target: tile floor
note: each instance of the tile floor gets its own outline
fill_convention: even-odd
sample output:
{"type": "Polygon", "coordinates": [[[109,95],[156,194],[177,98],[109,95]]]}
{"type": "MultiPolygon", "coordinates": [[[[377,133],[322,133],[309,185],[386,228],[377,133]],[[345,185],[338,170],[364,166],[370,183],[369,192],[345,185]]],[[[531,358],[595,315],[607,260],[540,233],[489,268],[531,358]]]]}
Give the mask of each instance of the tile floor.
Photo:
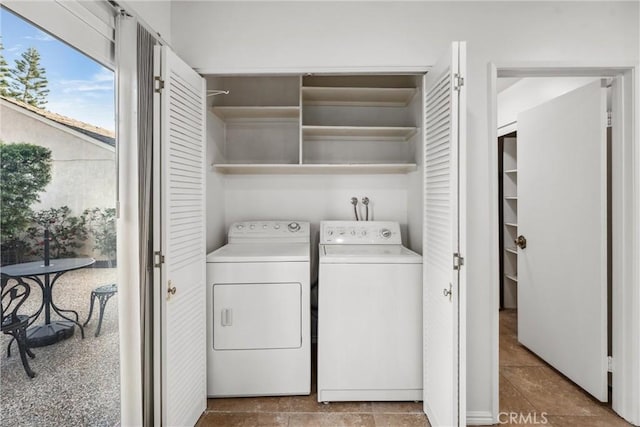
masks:
{"type": "MultiPolygon", "coordinates": [[[[503,425],[559,427],[613,427],[630,425],[620,418],[605,404],[600,403],[552,368],[517,342],[516,310],[502,310],[500,314],[500,412],[522,414],[525,418],[512,423],[506,422],[509,416],[502,415],[503,425]]],[[[198,427],[213,426],[316,426],[329,427],[376,426],[399,427],[430,426],[422,410],[422,404],[411,402],[355,402],[333,403],[326,405],[318,403],[315,391],[315,363],[313,363],[312,394],[307,396],[212,399],[208,400],[208,409],[198,422],[198,427]]]]}
{"type": "MultiPolygon", "coordinates": [[[[541,423],[543,412],[547,421],[546,426],[561,427],[613,427],[630,425],[612,411],[607,404],[602,404],[517,342],[517,312],[513,310],[502,310],[500,314],[500,413],[522,413],[525,417],[530,414],[529,420],[533,421],[533,416],[537,414],[537,420],[541,423]]],[[[533,424],[514,423],[510,425],[534,425],[533,424]]],[[[506,422],[508,416],[501,415],[506,422]]]]}
{"type": "MultiPolygon", "coordinates": [[[[234,426],[248,427],[261,426],[348,427],[375,427],[430,427],[427,419],[422,410],[422,402],[334,402],[327,405],[317,402],[315,374],[316,370],[315,360],[312,360],[312,394],[307,396],[208,399],[208,409],[199,420],[197,427],[220,426],[234,426]]],[[[311,354],[316,354],[315,345],[311,354]]]]}

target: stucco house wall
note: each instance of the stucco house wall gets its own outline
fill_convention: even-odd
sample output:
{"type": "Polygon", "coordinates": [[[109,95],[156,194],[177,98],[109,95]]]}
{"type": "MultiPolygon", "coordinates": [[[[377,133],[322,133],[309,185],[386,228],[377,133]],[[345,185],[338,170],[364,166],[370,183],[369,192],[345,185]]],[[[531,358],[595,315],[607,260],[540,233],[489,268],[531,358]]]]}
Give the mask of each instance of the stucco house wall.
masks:
{"type": "Polygon", "coordinates": [[[93,207],[108,208],[115,208],[116,187],[115,148],[106,143],[92,138],[56,122],[43,117],[0,98],[0,140],[6,143],[27,142],[51,149],[53,162],[52,171],[52,180],[40,196],[41,202],[33,206],[34,210],[46,209],[66,205],[70,207],[74,215],[80,214],[84,209],[93,207]]]}
{"type": "MultiPolygon", "coordinates": [[[[71,209],[73,215],[80,215],[86,208],[114,208],[116,200],[116,166],[115,147],[105,142],[91,137],[56,121],[7,100],[0,98],[0,139],[5,143],[25,142],[49,148],[52,153],[52,179],[40,196],[40,202],[31,206],[35,210],[58,208],[65,205],[71,209]]],[[[77,253],[104,259],[98,251],[93,251],[94,244],[90,238],[77,253]]]]}

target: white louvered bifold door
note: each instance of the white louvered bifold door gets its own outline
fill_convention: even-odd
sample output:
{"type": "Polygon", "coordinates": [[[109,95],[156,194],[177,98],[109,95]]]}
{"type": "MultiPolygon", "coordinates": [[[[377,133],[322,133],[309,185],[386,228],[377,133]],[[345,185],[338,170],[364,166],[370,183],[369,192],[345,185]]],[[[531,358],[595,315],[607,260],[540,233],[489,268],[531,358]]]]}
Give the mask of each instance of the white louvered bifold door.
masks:
{"type": "Polygon", "coordinates": [[[205,80],[169,49],[156,47],[156,55],[160,54],[160,75],[164,86],[160,94],[160,209],[161,251],[165,258],[161,270],[161,353],[162,425],[167,426],[193,426],[206,408],[206,331],[205,308],[205,162],[206,155],[205,134],[205,80]]]}
{"type": "Polygon", "coordinates": [[[423,263],[424,268],[423,289],[424,307],[423,311],[424,345],[423,351],[424,395],[424,409],[432,426],[448,426],[465,425],[465,352],[464,292],[458,259],[454,254],[460,254],[460,153],[461,139],[465,134],[464,110],[465,106],[462,82],[464,59],[464,42],[455,42],[448,53],[425,77],[424,85],[425,95],[424,204],[423,263]]]}

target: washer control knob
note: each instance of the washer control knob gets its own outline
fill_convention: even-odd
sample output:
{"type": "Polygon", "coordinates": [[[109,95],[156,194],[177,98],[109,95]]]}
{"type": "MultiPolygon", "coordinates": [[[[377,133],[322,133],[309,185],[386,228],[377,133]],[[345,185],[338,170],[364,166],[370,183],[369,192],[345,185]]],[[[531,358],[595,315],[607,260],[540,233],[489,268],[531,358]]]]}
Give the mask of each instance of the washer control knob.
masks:
{"type": "Polygon", "coordinates": [[[241,230],[245,227],[244,226],[243,224],[237,224],[236,227],[236,229],[241,230]]]}
{"type": "Polygon", "coordinates": [[[289,223],[288,226],[289,231],[294,232],[295,232],[299,231],[301,227],[300,227],[299,223],[295,222],[291,222],[293,223],[289,223]]]}
{"type": "Polygon", "coordinates": [[[334,231],[330,229],[328,231],[327,229],[327,234],[328,236],[332,236],[334,233],[334,231]]]}
{"type": "Polygon", "coordinates": [[[364,237],[366,237],[368,234],[366,230],[362,230],[361,232],[361,236],[364,237]]]}
{"type": "Polygon", "coordinates": [[[267,224],[263,224],[263,229],[267,229],[268,228],[267,224]]]}
{"type": "Polygon", "coordinates": [[[278,230],[279,228],[280,230],[280,225],[279,224],[275,224],[274,227],[274,229],[278,230]]]}
{"type": "Polygon", "coordinates": [[[390,230],[385,228],[380,231],[380,236],[385,239],[387,239],[391,237],[392,233],[390,230]]]}
{"type": "Polygon", "coordinates": [[[255,225],[253,224],[251,224],[249,228],[252,230],[255,229],[255,225]]]}
{"type": "Polygon", "coordinates": [[[353,236],[357,235],[356,234],[356,231],[355,230],[351,230],[350,234],[353,236]]]}

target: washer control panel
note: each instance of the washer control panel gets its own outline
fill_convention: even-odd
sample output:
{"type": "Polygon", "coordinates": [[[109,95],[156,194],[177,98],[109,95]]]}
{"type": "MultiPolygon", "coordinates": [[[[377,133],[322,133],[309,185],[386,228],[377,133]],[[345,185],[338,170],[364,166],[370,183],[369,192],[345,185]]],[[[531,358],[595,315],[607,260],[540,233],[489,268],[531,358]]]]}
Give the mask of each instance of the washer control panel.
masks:
{"type": "Polygon", "coordinates": [[[274,241],[299,242],[309,242],[310,232],[310,226],[308,222],[296,221],[246,221],[233,223],[230,228],[228,236],[229,243],[263,241],[266,243],[274,241]]]}
{"type": "Polygon", "coordinates": [[[320,244],[393,244],[397,245],[402,243],[399,223],[388,221],[322,221],[320,227],[320,244]]]}

